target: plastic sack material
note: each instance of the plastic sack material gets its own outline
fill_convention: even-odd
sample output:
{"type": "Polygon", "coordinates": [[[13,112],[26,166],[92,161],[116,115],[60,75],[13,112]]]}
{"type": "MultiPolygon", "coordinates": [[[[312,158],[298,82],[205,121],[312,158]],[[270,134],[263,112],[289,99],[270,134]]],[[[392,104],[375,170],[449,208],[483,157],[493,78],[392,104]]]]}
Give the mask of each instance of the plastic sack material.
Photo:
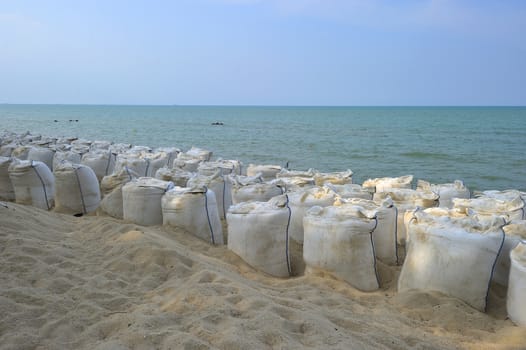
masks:
{"type": "Polygon", "coordinates": [[[522,241],[510,253],[511,265],[507,295],[507,310],[508,316],[512,322],[519,326],[526,327],[526,304],[524,298],[525,298],[526,284],[526,242],[522,241]]]}
{"type": "Polygon", "coordinates": [[[413,175],[405,175],[407,176],[395,177],[387,177],[381,178],[369,179],[363,182],[362,186],[365,188],[370,188],[376,193],[389,191],[395,189],[411,189],[413,179],[413,175]]]}
{"type": "Polygon", "coordinates": [[[257,269],[276,277],[287,277],[291,275],[291,263],[289,249],[288,227],[290,218],[290,211],[287,205],[287,196],[278,196],[267,202],[246,202],[231,206],[227,214],[228,234],[228,249],[234,252],[250,265],[257,269]]]}
{"type": "Polygon", "coordinates": [[[55,177],[55,211],[63,213],[78,214],[86,214],[95,211],[99,205],[101,199],[98,179],[93,171],[90,167],[83,165],[65,162],[60,164],[54,171],[55,177]]]}
{"type": "Polygon", "coordinates": [[[145,177],[126,183],[122,188],[123,202],[123,219],[144,226],[157,225],[161,225],[163,222],[161,199],[165,192],[173,188],[173,183],[145,177]]]}
{"type": "Polygon", "coordinates": [[[466,199],[453,199],[453,207],[463,210],[472,210],[480,216],[504,215],[508,217],[509,221],[514,220],[521,220],[525,218],[525,204],[519,192],[517,191],[514,193],[510,192],[510,193],[500,197],[494,196],[484,196],[476,198],[466,199]]]}
{"type": "Polygon", "coordinates": [[[241,175],[242,171],[242,163],[237,160],[227,160],[219,159],[216,161],[201,162],[198,166],[197,172],[199,175],[210,176],[214,175],[219,170],[221,175],[241,175]]]}
{"type": "Polygon", "coordinates": [[[173,168],[183,170],[189,172],[195,172],[196,174],[199,164],[204,161],[200,159],[190,157],[183,153],[180,153],[177,158],[173,162],[173,168]]]}
{"type": "Polygon", "coordinates": [[[99,182],[105,176],[113,173],[115,166],[116,155],[107,150],[102,150],[98,151],[91,151],[83,155],[81,160],[81,164],[89,167],[93,170],[99,182]]]}
{"type": "Polygon", "coordinates": [[[195,236],[214,244],[220,245],[224,243],[222,228],[215,196],[214,192],[209,190],[205,187],[184,188],[180,187],[176,187],[167,192],[162,198],[163,225],[167,225],[181,228],[195,236]]]}
{"type": "Polygon", "coordinates": [[[275,196],[282,195],[285,191],[283,187],[273,183],[256,183],[243,186],[236,182],[232,187],[232,204],[238,204],[242,202],[256,201],[257,202],[266,202],[275,196]]]}
{"type": "Polygon", "coordinates": [[[229,176],[224,176],[220,174],[220,171],[217,171],[213,176],[207,176],[199,175],[195,177],[190,178],[187,183],[187,187],[206,187],[214,192],[216,198],[219,214],[221,219],[226,219],[226,213],[228,209],[232,203],[232,197],[231,190],[232,186],[229,180],[229,176]]]}
{"type": "Polygon", "coordinates": [[[33,147],[29,150],[27,158],[28,160],[39,161],[40,161],[46,164],[50,169],[51,170],[53,170],[53,163],[54,153],[55,153],[52,149],[41,147],[33,147]]]}
{"type": "Polygon", "coordinates": [[[417,180],[417,190],[424,191],[430,191],[436,193],[439,197],[439,206],[447,208],[453,208],[453,198],[460,198],[469,199],[471,195],[470,191],[464,184],[461,180],[456,180],[452,183],[444,184],[432,184],[426,181],[422,180],[417,180]]]}
{"type": "Polygon", "coordinates": [[[357,289],[364,291],[372,291],[380,288],[376,270],[375,253],[372,234],[377,225],[376,212],[367,210],[359,206],[348,204],[343,205],[322,208],[317,206],[307,211],[304,219],[305,237],[304,235],[303,255],[307,267],[327,271],[336,277],[345,281],[357,289]]]}
{"type": "Polygon", "coordinates": [[[204,161],[210,161],[211,158],[213,153],[211,151],[204,149],[192,146],[191,149],[184,153],[185,155],[204,161]]]}
{"type": "Polygon", "coordinates": [[[9,168],[11,164],[14,160],[12,157],[4,157],[0,156],[0,200],[9,201],[15,201],[15,193],[9,175],[9,168]]]}
{"type": "Polygon", "coordinates": [[[71,151],[58,151],[54,153],[52,165],[53,169],[57,168],[60,163],[64,161],[66,161],[75,164],[80,164],[81,162],[81,155],[78,153],[71,151]]]}
{"type": "Polygon", "coordinates": [[[371,212],[376,212],[377,225],[372,235],[375,253],[376,258],[389,265],[395,265],[399,263],[397,244],[397,209],[390,198],[387,198],[380,203],[376,203],[371,200],[356,198],[351,199],[341,199],[345,205],[352,205],[361,207],[371,212]]]}
{"type": "Polygon", "coordinates": [[[138,153],[125,153],[117,155],[115,163],[114,172],[121,172],[125,167],[142,177],[149,177],[146,175],[150,173],[150,161],[144,158],[138,153]]]}
{"type": "Polygon", "coordinates": [[[473,307],[481,311],[485,311],[488,291],[494,266],[504,241],[504,233],[501,227],[506,223],[504,217],[495,217],[491,220],[480,220],[475,217],[462,217],[438,216],[429,214],[424,211],[416,211],[409,223],[408,230],[407,254],[398,281],[398,291],[403,292],[411,290],[432,291],[438,291],[462,300],[473,307]]]}
{"type": "Polygon", "coordinates": [[[22,145],[18,146],[12,150],[11,156],[16,158],[20,160],[27,160],[28,158],[29,151],[31,150],[32,146],[26,145],[22,145]]]}
{"type": "Polygon", "coordinates": [[[298,192],[289,193],[289,204],[291,211],[290,238],[299,243],[303,243],[304,234],[303,219],[306,213],[311,207],[316,206],[324,207],[333,205],[337,199],[337,195],[330,189],[322,187],[314,187],[314,188],[298,192]]]}
{"type": "Polygon", "coordinates": [[[122,187],[127,183],[138,178],[137,174],[125,167],[119,172],[103,177],[101,184],[102,199],[100,205],[101,211],[114,218],[123,219],[123,202],[122,187]]]}
{"type": "Polygon", "coordinates": [[[336,193],[342,198],[360,198],[365,199],[372,200],[373,196],[372,192],[358,184],[344,184],[340,185],[331,183],[325,183],[324,186],[330,189],[336,193]]]}
{"type": "Polygon", "coordinates": [[[526,220],[517,220],[509,222],[503,229],[505,234],[505,240],[503,246],[496,263],[492,280],[497,283],[504,286],[508,286],[510,267],[510,252],[522,241],[526,241],[526,220]]]}
{"type": "Polygon", "coordinates": [[[343,185],[352,183],[352,178],[353,172],[349,169],[343,172],[322,173],[316,172],[314,175],[314,179],[315,185],[319,186],[323,186],[325,184],[343,185]]]}
{"type": "Polygon", "coordinates": [[[282,170],[281,166],[275,165],[261,165],[249,164],[247,168],[247,176],[254,176],[258,175],[259,176],[265,181],[267,181],[276,179],[276,175],[282,170]]]}
{"type": "Polygon", "coordinates": [[[196,175],[196,173],[189,172],[178,168],[172,168],[163,167],[159,169],[155,174],[155,178],[165,181],[172,181],[176,186],[181,187],[186,187],[188,180],[196,175]]]}
{"type": "Polygon", "coordinates": [[[12,162],[8,169],[9,175],[15,194],[15,199],[17,203],[22,204],[31,205],[41,209],[50,210],[54,204],[55,179],[53,174],[47,165],[42,162],[25,160],[12,162]]]}
{"type": "Polygon", "coordinates": [[[387,197],[391,198],[398,211],[397,222],[397,238],[399,244],[404,245],[407,239],[406,228],[404,221],[404,216],[407,211],[415,210],[417,208],[422,208],[424,209],[438,206],[439,197],[436,193],[429,191],[421,191],[409,189],[391,189],[390,191],[378,192],[373,195],[373,200],[377,202],[383,202],[387,197]]]}

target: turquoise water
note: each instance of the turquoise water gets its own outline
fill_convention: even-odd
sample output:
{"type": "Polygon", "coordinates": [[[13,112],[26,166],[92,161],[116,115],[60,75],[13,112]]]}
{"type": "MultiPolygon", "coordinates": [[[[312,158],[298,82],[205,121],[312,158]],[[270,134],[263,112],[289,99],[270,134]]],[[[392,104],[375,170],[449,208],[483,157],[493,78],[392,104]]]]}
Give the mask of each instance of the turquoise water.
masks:
{"type": "Polygon", "coordinates": [[[216,157],[241,160],[246,164],[252,163],[285,165],[288,161],[290,169],[303,170],[314,168],[323,171],[353,170],[355,183],[359,183],[368,178],[412,174],[416,177],[439,183],[462,179],[472,189],[505,189],[512,188],[526,190],[526,107],[236,107],[164,106],[96,106],[74,105],[6,105],[0,105],[1,129],[19,132],[28,131],[50,136],[75,136],[90,139],[106,140],[152,146],[175,146],[184,150],[196,146],[212,150],[216,157]],[[218,121],[225,124],[219,127],[210,124],[218,121]]]}

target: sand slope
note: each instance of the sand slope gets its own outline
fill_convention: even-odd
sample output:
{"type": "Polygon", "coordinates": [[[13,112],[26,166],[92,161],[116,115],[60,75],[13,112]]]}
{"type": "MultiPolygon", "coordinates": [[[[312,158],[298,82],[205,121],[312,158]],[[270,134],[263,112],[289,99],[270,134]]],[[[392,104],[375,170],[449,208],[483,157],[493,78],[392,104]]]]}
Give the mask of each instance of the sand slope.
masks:
{"type": "Polygon", "coordinates": [[[489,314],[483,314],[455,299],[438,294],[411,293],[396,295],[396,279],[400,269],[380,266],[384,287],[379,292],[363,293],[327,276],[311,275],[287,279],[272,278],[254,270],[224,247],[213,247],[189,234],[162,227],[143,227],[104,217],[91,216],[78,218],[44,211],[7,202],[7,208],[0,205],[0,349],[295,349],[299,348],[370,349],[517,349],[526,348],[526,329],[517,327],[505,318],[505,291],[493,288],[489,314]]]}

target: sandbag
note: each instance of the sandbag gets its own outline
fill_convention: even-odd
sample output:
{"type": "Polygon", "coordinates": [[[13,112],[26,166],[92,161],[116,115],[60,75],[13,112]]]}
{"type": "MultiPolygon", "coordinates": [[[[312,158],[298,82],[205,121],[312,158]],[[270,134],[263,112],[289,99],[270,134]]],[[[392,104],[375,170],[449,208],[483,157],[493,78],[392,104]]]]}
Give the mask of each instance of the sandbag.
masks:
{"type": "Polygon", "coordinates": [[[172,181],[175,186],[182,187],[186,187],[188,180],[197,175],[194,173],[183,170],[179,168],[174,168],[172,169],[167,167],[159,168],[155,174],[155,178],[165,181],[172,181]]]}
{"type": "Polygon", "coordinates": [[[74,214],[87,214],[95,211],[99,205],[101,197],[100,192],[98,179],[94,172],[90,167],[83,165],[64,162],[54,169],[55,181],[55,212],[74,214]]]}
{"type": "Polygon", "coordinates": [[[123,219],[123,204],[122,187],[127,183],[139,177],[136,173],[126,167],[125,166],[122,170],[116,173],[103,177],[101,184],[102,199],[100,205],[101,211],[114,218],[123,219]]]}
{"type": "Polygon", "coordinates": [[[155,150],[156,154],[158,152],[162,152],[166,154],[167,158],[166,167],[171,168],[173,167],[173,163],[174,161],[181,152],[182,151],[178,148],[174,147],[160,147],[155,150]]]}
{"type": "Polygon", "coordinates": [[[377,225],[372,235],[374,245],[375,257],[389,265],[395,265],[399,263],[397,244],[397,209],[392,201],[389,197],[379,203],[373,202],[375,201],[358,198],[346,199],[342,199],[342,202],[348,205],[355,205],[376,213],[377,225]]]}
{"type": "Polygon", "coordinates": [[[232,186],[232,203],[235,204],[252,201],[261,202],[265,202],[276,196],[280,195],[284,193],[284,188],[276,184],[272,183],[259,183],[251,184],[243,186],[238,183],[232,186]]]}
{"type": "Polygon", "coordinates": [[[287,277],[291,275],[291,262],[289,248],[288,224],[290,217],[290,211],[287,205],[287,200],[285,196],[278,196],[267,202],[244,202],[231,206],[227,214],[228,234],[228,249],[232,251],[254,268],[276,277],[287,277]]]}
{"type": "Polygon", "coordinates": [[[90,152],[104,151],[108,151],[110,147],[112,144],[112,142],[103,140],[96,140],[92,142],[90,146],[90,152]]]}
{"type": "Polygon", "coordinates": [[[81,160],[81,164],[89,167],[93,170],[99,182],[103,177],[112,173],[113,173],[115,167],[116,155],[107,150],[103,150],[99,151],[91,151],[83,155],[81,160]]]}
{"type": "Polygon", "coordinates": [[[424,209],[438,206],[439,197],[436,193],[429,191],[421,191],[409,189],[397,189],[393,188],[388,191],[376,192],[373,196],[373,200],[380,203],[388,197],[390,197],[397,209],[397,235],[398,243],[404,246],[407,238],[406,227],[404,223],[404,216],[406,212],[416,209],[418,207],[424,209]]]}
{"type": "Polygon", "coordinates": [[[16,158],[20,160],[27,160],[30,149],[31,151],[32,146],[26,145],[21,145],[19,146],[18,146],[12,150],[11,156],[16,158]]]}
{"type": "Polygon", "coordinates": [[[182,188],[184,187],[175,187],[162,196],[162,201],[163,225],[168,225],[183,229],[195,236],[214,244],[220,245],[224,243],[221,220],[220,221],[218,208],[214,192],[204,187],[182,188]]]}
{"type": "Polygon", "coordinates": [[[28,153],[27,159],[30,160],[36,161],[40,161],[46,164],[50,169],[51,170],[53,170],[53,165],[54,151],[48,148],[40,147],[31,147],[28,153]]]}
{"type": "Polygon", "coordinates": [[[250,164],[247,168],[247,176],[254,176],[258,175],[263,178],[264,181],[268,181],[271,180],[276,179],[276,175],[282,170],[281,166],[275,165],[260,165],[250,164]]]}
{"type": "Polygon", "coordinates": [[[53,169],[55,169],[62,162],[66,161],[75,164],[80,164],[81,162],[81,155],[75,152],[71,151],[58,151],[54,153],[52,165],[53,169]]]}
{"type": "Polygon", "coordinates": [[[416,211],[408,226],[407,254],[398,281],[398,291],[403,292],[411,290],[430,291],[437,291],[460,299],[480,311],[485,311],[489,286],[493,269],[504,241],[504,233],[501,228],[505,223],[505,217],[495,217],[491,220],[480,220],[476,217],[463,217],[437,216],[428,214],[423,211],[416,211]]]}
{"type": "Polygon", "coordinates": [[[8,172],[9,167],[14,160],[12,157],[4,157],[0,156],[0,200],[9,201],[15,201],[15,193],[9,175],[9,170],[8,172]]]}
{"type": "Polygon", "coordinates": [[[347,171],[341,172],[337,172],[325,173],[315,172],[314,177],[314,181],[316,186],[322,186],[327,183],[337,185],[352,184],[352,177],[353,173],[349,168],[347,171]]]}
{"type": "Polygon", "coordinates": [[[372,200],[373,196],[372,192],[358,184],[344,184],[340,185],[326,182],[323,186],[330,189],[336,193],[342,198],[360,198],[365,199],[372,200]]]}
{"type": "Polygon", "coordinates": [[[503,228],[505,235],[505,240],[495,266],[493,274],[492,280],[497,283],[504,286],[508,286],[510,267],[510,252],[522,241],[526,241],[526,220],[513,220],[505,226],[503,228]]]}
{"type": "Polygon", "coordinates": [[[286,179],[288,178],[303,179],[306,184],[310,184],[314,185],[315,183],[314,178],[317,173],[317,171],[313,169],[310,169],[306,171],[298,171],[285,169],[281,169],[276,175],[277,180],[278,179],[286,179]]]}
{"type": "Polygon", "coordinates": [[[13,143],[7,143],[9,144],[5,144],[0,147],[0,156],[5,157],[11,157],[13,150],[17,148],[20,145],[13,143]]]}
{"type": "Polygon", "coordinates": [[[525,204],[519,192],[515,191],[506,194],[502,196],[484,196],[476,198],[466,199],[453,199],[453,207],[463,210],[471,210],[475,212],[480,216],[506,215],[510,220],[521,220],[525,218],[525,204]]]}
{"type": "Polygon", "coordinates": [[[212,156],[212,151],[207,150],[200,148],[192,146],[191,149],[184,153],[188,156],[205,161],[210,161],[210,160],[212,156]]]}
{"type": "Polygon", "coordinates": [[[8,169],[9,175],[15,194],[16,203],[30,205],[43,209],[48,210],[52,208],[54,203],[55,179],[50,169],[43,162],[23,160],[21,161],[12,162],[8,169]]]}
{"type": "Polygon", "coordinates": [[[127,183],[122,187],[123,203],[123,219],[144,226],[157,225],[161,225],[163,222],[161,203],[161,199],[165,192],[173,188],[173,183],[151,178],[142,177],[127,183]]]}
{"type": "Polygon", "coordinates": [[[144,158],[138,153],[125,153],[123,154],[118,154],[115,163],[114,172],[119,172],[126,168],[127,168],[138,174],[142,177],[147,177],[146,174],[150,173],[150,161],[144,158]]]}
{"type": "Polygon", "coordinates": [[[187,187],[206,187],[213,191],[215,195],[219,212],[220,218],[226,219],[226,213],[228,209],[232,203],[232,185],[229,180],[228,176],[222,176],[219,170],[214,175],[210,176],[204,176],[200,175],[190,178],[187,183],[187,187]]]}
{"type": "Polygon", "coordinates": [[[364,291],[372,291],[380,288],[376,270],[376,264],[372,234],[377,225],[376,212],[367,210],[359,206],[348,204],[344,204],[340,206],[321,207],[317,206],[308,210],[303,220],[305,232],[304,239],[303,252],[308,274],[313,269],[319,269],[327,271],[336,277],[345,281],[357,289],[364,291]]]}
{"type": "Polygon", "coordinates": [[[526,327],[526,304],[525,300],[526,282],[526,241],[522,241],[512,250],[510,255],[511,263],[507,296],[507,310],[508,316],[512,322],[521,327],[526,327]]]}
{"type": "Polygon", "coordinates": [[[405,175],[407,176],[395,177],[387,177],[381,178],[369,179],[363,182],[362,186],[365,188],[371,188],[373,192],[384,192],[389,191],[393,189],[411,189],[413,179],[413,175],[405,175]]]}
{"type": "Polygon", "coordinates": [[[289,193],[289,204],[291,211],[290,234],[290,238],[299,243],[303,243],[304,232],[303,225],[303,219],[307,210],[314,206],[324,207],[333,205],[338,196],[330,189],[323,187],[316,187],[303,191],[289,193]]]}
{"type": "Polygon", "coordinates": [[[234,174],[237,175],[241,175],[242,169],[242,165],[240,161],[236,160],[227,160],[219,159],[215,161],[201,162],[198,166],[197,173],[206,176],[210,176],[214,174],[219,170],[221,175],[230,175],[234,174]]]}
{"type": "Polygon", "coordinates": [[[198,167],[199,165],[202,161],[201,159],[193,158],[184,154],[185,153],[180,153],[177,157],[173,162],[173,168],[175,168],[186,171],[191,172],[197,172],[198,167]]]}
{"type": "Polygon", "coordinates": [[[424,191],[430,191],[436,193],[439,197],[439,207],[452,208],[453,206],[453,198],[463,198],[467,199],[471,197],[470,191],[464,184],[461,180],[456,180],[452,183],[440,184],[432,184],[429,182],[422,180],[417,180],[417,190],[424,191]]]}

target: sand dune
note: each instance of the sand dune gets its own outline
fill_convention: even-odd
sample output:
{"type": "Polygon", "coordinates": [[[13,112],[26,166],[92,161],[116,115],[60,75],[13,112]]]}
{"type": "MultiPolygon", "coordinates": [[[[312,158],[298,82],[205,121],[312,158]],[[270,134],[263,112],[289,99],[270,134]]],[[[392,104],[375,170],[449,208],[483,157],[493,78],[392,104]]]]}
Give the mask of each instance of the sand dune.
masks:
{"type": "Polygon", "coordinates": [[[458,300],[438,294],[413,293],[397,294],[395,284],[400,269],[379,265],[383,288],[374,293],[363,293],[320,272],[289,279],[272,278],[253,269],[224,247],[214,247],[186,233],[163,227],[144,227],[101,216],[73,217],[6,202],[7,208],[0,205],[0,349],[293,349],[297,348],[372,349],[526,349],[526,332],[506,319],[505,290],[492,287],[488,314],[480,313],[458,300]]]}

